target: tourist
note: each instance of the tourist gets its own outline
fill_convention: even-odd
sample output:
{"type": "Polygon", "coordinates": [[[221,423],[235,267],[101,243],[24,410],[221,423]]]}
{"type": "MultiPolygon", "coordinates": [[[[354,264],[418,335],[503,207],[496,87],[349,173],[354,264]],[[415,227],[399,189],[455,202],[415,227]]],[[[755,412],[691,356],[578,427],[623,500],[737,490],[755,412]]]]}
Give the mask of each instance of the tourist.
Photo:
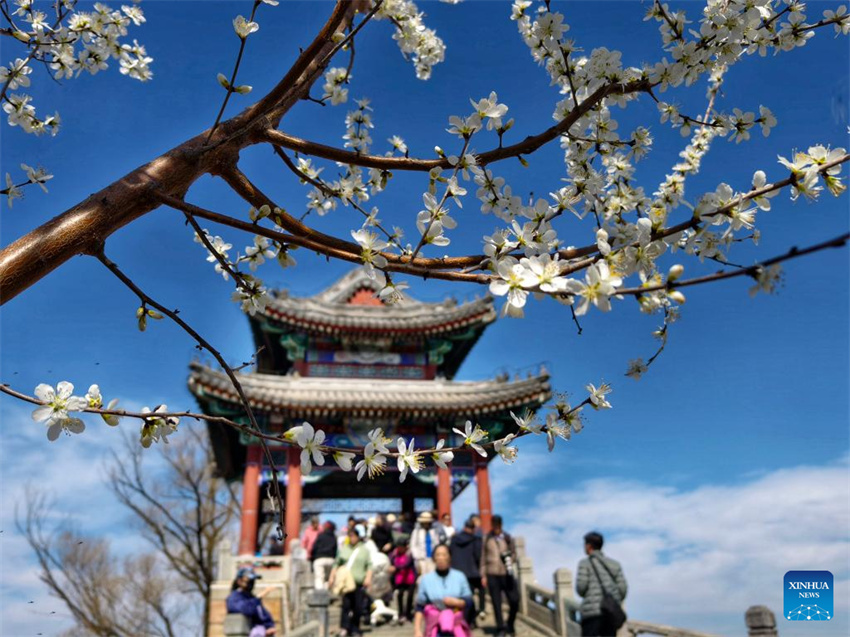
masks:
{"type": "Polygon", "coordinates": [[[481,519],[478,514],[473,514],[470,516],[470,520],[472,523],[475,535],[483,538],[483,531],[481,519]]]}
{"type": "Polygon", "coordinates": [[[333,522],[327,521],[323,526],[313,545],[310,557],[312,559],[314,578],[314,587],[318,590],[324,590],[331,570],[333,566],[338,550],[335,534],[335,526],[333,522]]]}
{"type": "Polygon", "coordinates": [[[451,519],[451,515],[448,513],[444,513],[441,519],[441,525],[446,537],[446,541],[448,544],[451,540],[455,532],[455,528],[452,526],[451,519]]]}
{"type": "Polygon", "coordinates": [[[409,511],[406,511],[401,514],[401,532],[409,537],[412,533],[415,527],[414,516],[413,512],[409,511]]]}
{"type": "Polygon", "coordinates": [[[375,519],[375,523],[371,533],[371,537],[380,551],[384,553],[390,553],[393,546],[393,539],[392,532],[388,523],[382,514],[378,514],[375,519]]]}
{"type": "Polygon", "coordinates": [[[584,536],[585,552],[587,556],[579,562],[576,584],[576,589],[582,600],[580,608],[582,632],[583,637],[607,637],[615,635],[620,626],[616,625],[617,621],[609,615],[602,612],[602,601],[605,592],[621,605],[626,596],[627,586],[621,565],[616,561],[601,552],[604,541],[603,536],[597,532],[591,532],[584,536]]]}
{"type": "Polygon", "coordinates": [[[440,536],[437,531],[433,526],[434,521],[434,517],[431,512],[427,511],[421,514],[417,519],[417,524],[412,533],[410,539],[410,551],[414,558],[417,571],[421,576],[434,570],[434,563],[432,558],[434,550],[438,544],[445,543],[440,541],[440,536]]]}
{"type": "Polygon", "coordinates": [[[248,618],[252,626],[248,637],[262,637],[275,634],[275,623],[270,613],[262,604],[261,599],[274,589],[269,587],[258,596],[253,595],[254,582],[261,577],[250,567],[242,567],[238,570],[229,595],[226,600],[226,608],[228,613],[241,614],[248,618]]]}
{"type": "Polygon", "coordinates": [[[409,540],[409,536],[404,533],[402,529],[402,521],[399,516],[393,513],[389,513],[386,517],[387,525],[391,532],[392,541],[394,545],[403,537],[409,540]]]}
{"type": "Polygon", "coordinates": [[[519,594],[516,576],[516,552],[513,540],[510,535],[503,531],[501,516],[493,515],[491,522],[491,531],[484,537],[480,569],[482,577],[482,583],[489,591],[496,623],[496,637],[515,636],[515,621],[519,604],[519,594]],[[509,613],[507,623],[503,620],[502,595],[506,597],[509,607],[509,613]]]}
{"type": "Polygon", "coordinates": [[[349,516],[347,520],[347,526],[343,528],[340,534],[338,539],[338,543],[340,548],[348,545],[350,531],[354,529],[357,524],[357,519],[353,516],[349,516]]]}
{"type": "Polygon", "coordinates": [[[269,540],[267,551],[268,556],[280,556],[284,555],[284,547],[283,543],[279,540],[276,534],[272,534],[269,540]]]}
{"type": "Polygon", "coordinates": [[[413,558],[408,549],[409,541],[405,538],[401,538],[390,554],[392,582],[397,595],[399,620],[402,624],[413,619],[413,598],[417,575],[413,558]]]}
{"type": "Polygon", "coordinates": [[[370,553],[361,542],[361,538],[358,528],[354,526],[348,530],[348,542],[339,551],[329,578],[329,585],[332,591],[342,596],[342,605],[339,637],[357,637],[361,635],[360,622],[364,607],[364,587],[369,587],[371,583],[372,569],[370,553]]]}
{"type": "Polygon", "coordinates": [[[414,620],[414,637],[436,637],[440,635],[450,634],[456,637],[470,637],[471,631],[464,617],[464,609],[472,603],[471,592],[465,575],[458,570],[451,568],[451,557],[449,549],[444,543],[435,548],[434,553],[435,570],[421,577],[419,581],[419,588],[416,600],[416,612],[414,620]]]}
{"type": "Polygon", "coordinates": [[[320,532],[320,522],[318,516],[314,515],[310,517],[309,523],[302,533],[301,540],[301,545],[306,551],[308,556],[311,555],[312,548],[316,539],[320,532]]]}
{"type": "Polygon", "coordinates": [[[478,616],[483,619],[485,604],[485,592],[481,582],[480,566],[482,546],[482,539],[474,534],[473,518],[469,517],[460,532],[454,534],[449,544],[453,566],[464,573],[473,592],[478,591],[479,602],[477,609],[474,604],[470,604],[465,615],[470,626],[474,628],[476,623],[476,610],[478,611],[478,616]]]}

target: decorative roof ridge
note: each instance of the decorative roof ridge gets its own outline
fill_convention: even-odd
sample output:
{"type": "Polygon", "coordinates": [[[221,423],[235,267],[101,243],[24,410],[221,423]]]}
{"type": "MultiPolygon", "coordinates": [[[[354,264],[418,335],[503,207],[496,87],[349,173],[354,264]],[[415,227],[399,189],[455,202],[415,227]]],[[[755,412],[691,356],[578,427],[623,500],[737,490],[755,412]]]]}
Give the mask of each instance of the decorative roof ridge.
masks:
{"type": "Polygon", "coordinates": [[[436,303],[425,303],[408,299],[400,303],[384,306],[378,306],[329,303],[316,297],[293,297],[283,294],[278,294],[270,299],[267,307],[280,311],[293,312],[300,316],[308,313],[323,314],[330,317],[337,316],[357,317],[373,319],[381,316],[389,318],[403,318],[434,313],[457,314],[468,313],[480,307],[482,311],[493,305],[493,298],[489,295],[459,303],[451,299],[436,303]]]}
{"type": "MultiPolygon", "coordinates": [[[[272,290],[272,303],[296,304],[310,303],[317,307],[324,306],[333,308],[337,310],[341,307],[360,307],[372,312],[391,310],[400,307],[419,307],[420,309],[447,308],[472,304],[481,302],[483,298],[476,298],[470,301],[459,302],[451,296],[436,302],[420,301],[406,294],[404,301],[395,305],[371,306],[352,306],[347,302],[358,290],[366,288],[373,290],[376,294],[384,287],[370,277],[362,268],[356,268],[347,273],[324,290],[312,296],[295,296],[290,294],[287,289],[272,290]]],[[[492,303],[492,295],[484,294],[483,301],[492,303]]]]}
{"type": "MultiPolygon", "coordinates": [[[[319,293],[307,298],[325,304],[332,304],[337,305],[346,304],[351,297],[355,293],[360,289],[367,288],[372,290],[376,293],[380,291],[383,286],[369,276],[363,268],[358,267],[350,271],[327,288],[319,293]]],[[[415,304],[421,304],[421,302],[409,298],[408,303],[415,304]]]]}

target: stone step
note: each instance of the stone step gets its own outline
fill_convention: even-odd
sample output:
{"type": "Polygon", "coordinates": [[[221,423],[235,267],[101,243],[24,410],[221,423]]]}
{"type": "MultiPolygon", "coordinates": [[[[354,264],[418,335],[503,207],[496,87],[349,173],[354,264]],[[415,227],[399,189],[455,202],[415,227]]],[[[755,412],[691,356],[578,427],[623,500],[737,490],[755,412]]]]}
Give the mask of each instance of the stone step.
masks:
{"type": "MultiPolygon", "coordinates": [[[[364,636],[377,637],[413,637],[413,623],[408,623],[401,625],[394,623],[386,623],[376,626],[370,626],[366,617],[361,623],[361,629],[364,636]]],[[[482,637],[494,635],[496,631],[496,626],[491,605],[488,600],[485,619],[478,621],[478,626],[472,630],[473,637],[482,637]]],[[[341,609],[341,604],[335,598],[329,609],[329,637],[336,637],[339,632],[341,609]]],[[[537,631],[518,619],[516,625],[517,637],[543,637],[543,633],[537,631]]],[[[506,606],[503,610],[504,616],[507,616],[508,610],[506,606]]]]}

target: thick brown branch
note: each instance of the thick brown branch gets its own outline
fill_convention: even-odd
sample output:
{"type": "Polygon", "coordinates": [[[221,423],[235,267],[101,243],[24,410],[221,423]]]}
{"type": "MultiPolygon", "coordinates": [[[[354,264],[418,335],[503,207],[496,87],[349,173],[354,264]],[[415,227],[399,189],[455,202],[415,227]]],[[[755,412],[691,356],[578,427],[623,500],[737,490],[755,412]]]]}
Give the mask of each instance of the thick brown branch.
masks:
{"type": "Polygon", "coordinates": [[[241,148],[257,142],[245,134],[259,124],[258,131],[274,124],[276,120],[260,117],[273,109],[277,120],[300,99],[304,91],[318,78],[330,52],[334,46],[332,37],[353,14],[357,3],[340,1],[322,30],[277,86],[251,108],[220,125],[209,145],[205,144],[208,131],[204,131],[148,163],[143,165],[9,245],[0,252],[0,304],[7,302],[74,256],[94,252],[112,233],[156,208],[160,203],[152,194],[154,189],[181,198],[196,180],[208,173],[215,174],[220,166],[234,163],[241,148]]]}
{"type": "MultiPolygon", "coordinates": [[[[450,168],[448,159],[423,159],[403,157],[389,157],[361,154],[301,139],[280,131],[269,129],[261,133],[258,141],[264,141],[282,146],[301,153],[359,166],[389,170],[428,171],[435,167],[450,168]]],[[[624,85],[612,84],[601,87],[582,102],[557,124],[539,134],[528,137],[521,142],[484,152],[476,155],[479,165],[485,165],[505,159],[533,153],[544,145],[568,131],[570,127],[584,115],[599,104],[605,97],[617,94],[625,94],[649,90],[650,82],[643,80],[624,85]]]]}

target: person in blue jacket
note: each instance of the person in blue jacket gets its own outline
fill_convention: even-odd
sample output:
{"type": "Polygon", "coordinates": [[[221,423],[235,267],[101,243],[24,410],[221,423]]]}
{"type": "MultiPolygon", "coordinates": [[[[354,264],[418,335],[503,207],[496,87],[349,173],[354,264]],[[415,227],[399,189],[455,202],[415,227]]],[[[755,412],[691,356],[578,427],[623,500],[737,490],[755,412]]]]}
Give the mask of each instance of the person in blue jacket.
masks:
{"type": "Polygon", "coordinates": [[[416,599],[416,613],[414,619],[414,637],[471,637],[471,631],[464,617],[464,609],[472,603],[472,593],[466,577],[461,571],[451,568],[451,556],[449,548],[444,544],[439,544],[433,551],[435,570],[420,577],[418,593],[416,599]]]}
{"type": "Polygon", "coordinates": [[[232,586],[232,591],[226,601],[227,613],[238,613],[246,616],[251,623],[251,631],[248,637],[264,637],[275,634],[275,623],[269,611],[262,605],[261,598],[273,589],[271,587],[262,592],[259,597],[253,594],[254,582],[261,577],[250,567],[240,567],[232,586]]]}

